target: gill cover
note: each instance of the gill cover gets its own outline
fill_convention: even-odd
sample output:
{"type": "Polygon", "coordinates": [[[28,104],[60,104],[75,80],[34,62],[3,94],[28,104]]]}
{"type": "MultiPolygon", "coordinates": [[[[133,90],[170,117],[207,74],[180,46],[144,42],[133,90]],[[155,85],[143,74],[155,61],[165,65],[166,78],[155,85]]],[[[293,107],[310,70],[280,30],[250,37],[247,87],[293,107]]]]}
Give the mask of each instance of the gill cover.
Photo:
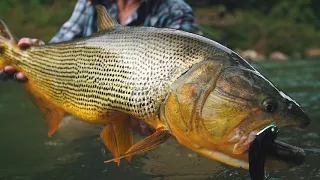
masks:
{"type": "Polygon", "coordinates": [[[208,146],[208,139],[210,135],[204,126],[201,116],[203,105],[210,93],[215,87],[216,82],[221,72],[224,68],[221,62],[224,58],[222,57],[214,60],[209,60],[203,61],[195,65],[186,73],[179,78],[172,86],[172,90],[165,103],[161,108],[162,117],[168,124],[174,136],[175,136],[179,143],[190,149],[200,147],[204,147],[208,146]]]}
{"type": "MultiPolygon", "coordinates": [[[[230,123],[221,121],[221,123],[217,124],[219,131],[215,133],[210,123],[218,123],[220,119],[204,119],[203,116],[206,101],[212,92],[216,88],[217,82],[222,72],[229,68],[230,68],[229,59],[223,56],[212,59],[203,61],[195,65],[182,76],[173,84],[172,89],[161,109],[162,119],[167,122],[172,134],[174,135],[179,143],[189,149],[205,157],[219,161],[232,166],[248,168],[248,164],[242,159],[232,157],[232,146],[225,142],[225,127],[228,127],[230,123]],[[213,137],[213,133],[217,134],[213,137]]],[[[215,112],[214,107],[205,107],[210,109],[215,112]]]]}
{"type": "Polygon", "coordinates": [[[208,158],[217,160],[235,167],[242,167],[246,169],[249,167],[247,154],[251,141],[251,134],[259,131],[269,125],[274,124],[280,128],[286,126],[304,127],[311,122],[297,103],[280,91],[269,81],[253,68],[239,63],[236,59],[231,59],[228,55],[211,60],[206,60],[195,65],[176,81],[173,85],[171,91],[161,109],[163,115],[163,119],[167,122],[173,134],[180,144],[208,158]]]}

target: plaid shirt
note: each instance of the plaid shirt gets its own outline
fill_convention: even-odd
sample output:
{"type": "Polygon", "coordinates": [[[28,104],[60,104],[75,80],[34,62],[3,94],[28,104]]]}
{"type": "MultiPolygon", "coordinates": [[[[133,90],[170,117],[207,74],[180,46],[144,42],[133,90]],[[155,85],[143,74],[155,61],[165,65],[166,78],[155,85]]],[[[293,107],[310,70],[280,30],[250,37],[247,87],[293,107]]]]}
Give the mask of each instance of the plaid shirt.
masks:
{"type": "MultiPolygon", "coordinates": [[[[191,7],[182,0],[141,0],[139,7],[133,11],[133,12],[126,21],[125,25],[132,26],[142,26],[163,27],[183,30],[186,31],[192,31],[194,20],[194,16],[191,7]]],[[[97,31],[96,24],[96,11],[94,7],[97,3],[93,3],[89,1],[85,0],[78,0],[72,15],[69,20],[65,23],[63,25],[56,35],[51,39],[49,43],[54,43],[58,42],[71,40],[75,38],[80,37],[88,36],[97,31]]],[[[100,0],[99,4],[103,4],[114,19],[118,19],[117,12],[117,7],[116,0],[100,0]]]]}

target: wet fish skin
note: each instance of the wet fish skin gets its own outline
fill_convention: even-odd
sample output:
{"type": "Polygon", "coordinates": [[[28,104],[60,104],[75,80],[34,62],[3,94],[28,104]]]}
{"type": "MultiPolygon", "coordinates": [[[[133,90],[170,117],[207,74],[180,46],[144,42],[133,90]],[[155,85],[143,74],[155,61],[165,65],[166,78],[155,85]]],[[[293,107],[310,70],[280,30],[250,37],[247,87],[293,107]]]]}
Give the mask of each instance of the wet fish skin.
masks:
{"type": "MultiPolygon", "coordinates": [[[[162,29],[147,27],[127,27],[117,24],[102,6],[97,6],[97,23],[99,32],[91,36],[72,41],[35,47],[23,51],[18,48],[15,40],[3,22],[0,23],[0,69],[6,65],[11,65],[16,69],[22,72],[28,77],[28,81],[23,84],[26,90],[43,115],[48,128],[48,136],[52,135],[56,131],[65,112],[69,113],[88,123],[102,124],[106,125],[100,134],[101,139],[114,156],[113,161],[120,165],[120,159],[125,158],[130,161],[132,155],[145,152],[159,146],[173,135],[181,145],[201,155],[236,167],[249,168],[247,153],[251,134],[273,123],[280,127],[293,126],[303,128],[310,124],[310,120],[298,103],[278,89],[246,61],[234,52],[216,42],[195,34],[171,29],[162,29]],[[129,122],[129,115],[142,119],[157,131],[134,145],[131,127],[129,122]],[[265,105],[275,105],[272,112],[265,105]]],[[[292,162],[297,165],[295,155],[304,157],[303,150],[288,158],[274,159],[280,167],[292,167],[292,162]]],[[[282,147],[289,147],[284,143],[282,147]]]]}

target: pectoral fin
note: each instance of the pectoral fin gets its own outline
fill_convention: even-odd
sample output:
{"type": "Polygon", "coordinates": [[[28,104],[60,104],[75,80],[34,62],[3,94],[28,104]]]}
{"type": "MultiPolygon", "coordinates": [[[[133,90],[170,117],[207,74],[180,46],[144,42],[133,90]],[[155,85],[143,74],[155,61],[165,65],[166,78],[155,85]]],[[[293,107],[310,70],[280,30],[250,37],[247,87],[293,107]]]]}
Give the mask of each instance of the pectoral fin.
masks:
{"type": "Polygon", "coordinates": [[[61,121],[64,116],[64,111],[61,109],[55,106],[55,105],[44,98],[39,96],[37,92],[28,84],[30,83],[26,83],[25,88],[26,90],[29,94],[31,98],[34,103],[40,110],[42,114],[45,119],[46,124],[48,129],[48,136],[51,136],[57,129],[58,128],[61,121]]]}
{"type": "MultiPolygon", "coordinates": [[[[130,122],[128,118],[128,116],[123,116],[123,117],[116,120],[117,121],[112,121],[106,125],[104,129],[101,131],[100,136],[105,145],[112,153],[115,158],[119,157],[121,154],[125,154],[129,148],[133,145],[133,139],[132,130],[130,126],[130,122]]],[[[120,163],[120,159],[115,160],[119,167],[120,163]]],[[[131,160],[131,156],[128,156],[127,159],[129,161],[131,160]]]]}
{"type": "Polygon", "coordinates": [[[169,139],[171,135],[169,131],[167,130],[162,129],[158,130],[153,134],[152,135],[147,137],[139,142],[133,146],[123,155],[110,160],[105,161],[105,163],[107,163],[113,161],[118,161],[123,158],[130,157],[133,155],[134,155],[148,151],[157,147],[161,144],[165,142],[169,139]]]}

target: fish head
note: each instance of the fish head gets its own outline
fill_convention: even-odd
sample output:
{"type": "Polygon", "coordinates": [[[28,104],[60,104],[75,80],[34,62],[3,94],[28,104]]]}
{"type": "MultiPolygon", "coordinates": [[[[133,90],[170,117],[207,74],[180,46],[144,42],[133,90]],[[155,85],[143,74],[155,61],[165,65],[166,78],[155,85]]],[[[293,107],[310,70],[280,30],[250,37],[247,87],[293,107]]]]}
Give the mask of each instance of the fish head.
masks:
{"type": "MultiPolygon", "coordinates": [[[[295,127],[303,129],[309,125],[311,121],[299,104],[287,95],[278,89],[268,80],[255,69],[238,66],[231,66],[227,68],[215,67],[215,73],[209,78],[207,73],[196,72],[197,76],[193,81],[188,79],[186,83],[176,88],[167,99],[168,106],[165,110],[166,117],[173,134],[182,145],[208,158],[217,160],[236,167],[249,168],[248,155],[250,146],[258,133],[265,128],[273,124],[279,128],[288,127],[295,127]],[[197,83],[201,77],[209,79],[202,83],[197,83]]],[[[267,154],[266,159],[265,168],[271,170],[276,170],[301,165],[305,159],[304,150],[276,140],[274,144],[276,150],[267,154]]]]}

